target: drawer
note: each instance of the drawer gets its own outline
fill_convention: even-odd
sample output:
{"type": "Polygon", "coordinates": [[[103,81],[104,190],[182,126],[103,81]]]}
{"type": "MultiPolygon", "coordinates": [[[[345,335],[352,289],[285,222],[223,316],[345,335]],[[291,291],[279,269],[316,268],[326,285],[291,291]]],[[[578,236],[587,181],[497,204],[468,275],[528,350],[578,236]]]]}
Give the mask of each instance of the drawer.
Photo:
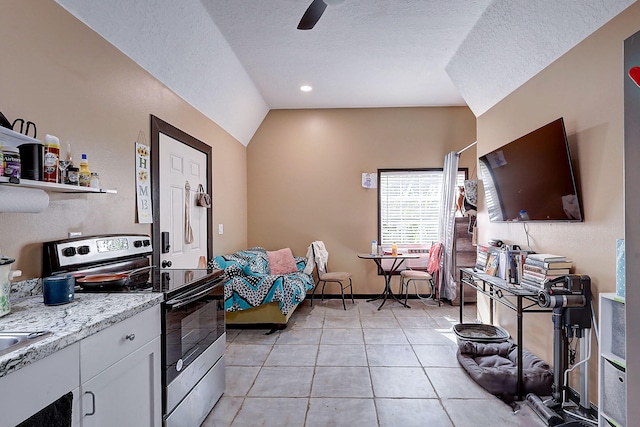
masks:
{"type": "Polygon", "coordinates": [[[84,382],[146,344],[161,334],[160,304],[155,306],[84,339],[80,342],[80,366],[81,382],[84,382]]]}
{"type": "Polygon", "coordinates": [[[602,402],[600,402],[601,410],[607,415],[615,420],[622,425],[626,425],[626,374],[625,370],[617,366],[606,359],[602,359],[602,372],[601,387],[603,387],[602,394],[602,402]]]}

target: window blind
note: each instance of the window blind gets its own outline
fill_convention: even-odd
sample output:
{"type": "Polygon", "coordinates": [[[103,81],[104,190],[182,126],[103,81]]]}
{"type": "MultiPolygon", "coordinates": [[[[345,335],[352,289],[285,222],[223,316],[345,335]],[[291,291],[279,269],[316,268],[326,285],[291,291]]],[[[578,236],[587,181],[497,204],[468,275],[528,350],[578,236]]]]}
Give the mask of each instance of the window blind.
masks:
{"type": "MultiPolygon", "coordinates": [[[[442,170],[395,170],[393,171],[380,171],[379,193],[380,227],[381,244],[389,245],[395,242],[399,245],[406,244],[422,244],[429,245],[438,239],[438,219],[442,188],[442,170]]],[[[465,177],[464,171],[458,171],[458,185],[463,185],[465,177]]]]}

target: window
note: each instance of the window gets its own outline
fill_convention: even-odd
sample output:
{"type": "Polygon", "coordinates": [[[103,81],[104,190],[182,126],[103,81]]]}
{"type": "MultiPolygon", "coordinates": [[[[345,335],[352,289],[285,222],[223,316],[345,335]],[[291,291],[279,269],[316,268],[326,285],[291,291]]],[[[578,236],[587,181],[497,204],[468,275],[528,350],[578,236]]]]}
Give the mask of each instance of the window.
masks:
{"type": "MultiPolygon", "coordinates": [[[[390,245],[395,242],[399,245],[429,245],[433,242],[438,240],[438,222],[442,188],[442,169],[380,169],[378,173],[378,207],[379,211],[378,226],[379,245],[390,245]]],[[[457,185],[462,186],[467,176],[467,168],[458,170],[457,185]]]]}

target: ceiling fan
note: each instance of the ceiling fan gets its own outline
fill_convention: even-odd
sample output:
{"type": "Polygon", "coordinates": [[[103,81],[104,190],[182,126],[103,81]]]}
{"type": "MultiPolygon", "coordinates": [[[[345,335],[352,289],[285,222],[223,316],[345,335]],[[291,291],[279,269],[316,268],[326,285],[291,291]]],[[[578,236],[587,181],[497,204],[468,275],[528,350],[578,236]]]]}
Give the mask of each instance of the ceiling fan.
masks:
{"type": "Polygon", "coordinates": [[[313,0],[312,2],[302,17],[296,29],[303,30],[309,30],[313,28],[320,18],[326,9],[327,5],[336,5],[340,4],[344,2],[344,0],[313,0]]]}

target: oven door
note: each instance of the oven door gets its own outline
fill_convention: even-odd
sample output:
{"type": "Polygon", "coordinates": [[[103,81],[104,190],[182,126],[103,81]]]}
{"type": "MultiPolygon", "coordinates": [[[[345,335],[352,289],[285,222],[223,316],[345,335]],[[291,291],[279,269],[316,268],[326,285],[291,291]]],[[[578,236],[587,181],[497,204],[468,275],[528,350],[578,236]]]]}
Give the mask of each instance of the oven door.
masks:
{"type": "Polygon", "coordinates": [[[164,344],[164,381],[166,393],[165,414],[169,414],[189,393],[216,362],[224,355],[225,343],[224,304],[224,286],[222,281],[217,280],[200,285],[173,297],[165,301],[164,344]]]}

